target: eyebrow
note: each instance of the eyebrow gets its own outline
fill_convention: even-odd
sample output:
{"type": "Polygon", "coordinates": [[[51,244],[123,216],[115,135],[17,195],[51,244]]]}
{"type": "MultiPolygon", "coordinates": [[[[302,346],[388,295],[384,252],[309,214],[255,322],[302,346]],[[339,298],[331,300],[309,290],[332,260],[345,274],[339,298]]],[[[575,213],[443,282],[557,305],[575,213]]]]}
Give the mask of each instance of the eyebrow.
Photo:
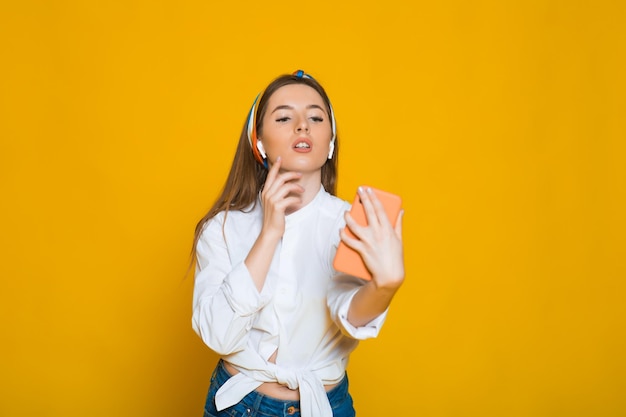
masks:
{"type": "MultiPolygon", "coordinates": [[[[269,114],[272,114],[279,110],[287,109],[288,110],[293,110],[294,108],[293,106],[285,105],[279,105],[269,114]]],[[[320,106],[316,104],[311,104],[307,106],[306,105],[306,109],[318,109],[326,113],[326,111],[320,106]]]]}

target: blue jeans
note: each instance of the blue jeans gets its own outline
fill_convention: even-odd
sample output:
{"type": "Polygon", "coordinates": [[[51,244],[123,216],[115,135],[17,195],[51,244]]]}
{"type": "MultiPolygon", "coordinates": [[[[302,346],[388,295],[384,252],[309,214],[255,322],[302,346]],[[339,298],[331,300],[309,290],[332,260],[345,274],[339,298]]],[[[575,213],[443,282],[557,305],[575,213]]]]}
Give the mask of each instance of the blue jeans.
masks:
{"type": "MultiPolygon", "coordinates": [[[[300,417],[299,401],[287,401],[274,398],[253,391],[243,398],[239,403],[218,412],[215,405],[215,395],[217,391],[231,376],[225,368],[221,359],[213,372],[205,406],[204,417],[300,417]]],[[[333,412],[333,417],[355,417],[352,398],[348,391],[348,379],[346,374],[342,381],[327,393],[333,412]]]]}

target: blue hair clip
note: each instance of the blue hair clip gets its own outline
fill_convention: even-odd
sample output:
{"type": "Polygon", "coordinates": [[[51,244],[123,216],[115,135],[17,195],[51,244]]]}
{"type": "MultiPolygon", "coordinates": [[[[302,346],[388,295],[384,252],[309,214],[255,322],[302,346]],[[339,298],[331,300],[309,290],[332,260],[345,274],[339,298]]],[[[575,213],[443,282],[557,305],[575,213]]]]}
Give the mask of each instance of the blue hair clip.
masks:
{"type": "Polygon", "coordinates": [[[305,76],[305,74],[303,70],[298,70],[293,74],[298,78],[303,78],[301,77],[305,76]]]}

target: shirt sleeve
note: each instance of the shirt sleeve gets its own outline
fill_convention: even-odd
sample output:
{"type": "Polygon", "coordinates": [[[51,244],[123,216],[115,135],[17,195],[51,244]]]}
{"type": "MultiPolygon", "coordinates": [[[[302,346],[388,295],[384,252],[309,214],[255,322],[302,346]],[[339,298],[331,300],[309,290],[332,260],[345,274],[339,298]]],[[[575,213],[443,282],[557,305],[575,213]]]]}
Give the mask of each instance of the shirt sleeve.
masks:
{"type": "Polygon", "coordinates": [[[362,340],[377,337],[387,316],[388,309],[368,323],[362,326],[357,327],[351,324],[348,320],[348,312],[353,298],[360,288],[364,283],[362,279],[345,274],[336,274],[331,283],[329,288],[327,301],[331,316],[344,334],[355,339],[362,340]]]}
{"type": "Polygon", "coordinates": [[[223,216],[219,215],[208,222],[196,246],[197,265],[194,280],[192,328],[212,350],[221,355],[226,355],[243,350],[247,341],[247,336],[256,314],[267,302],[267,296],[263,292],[259,293],[247,268],[242,260],[233,265],[223,233],[222,222],[223,216]]]}

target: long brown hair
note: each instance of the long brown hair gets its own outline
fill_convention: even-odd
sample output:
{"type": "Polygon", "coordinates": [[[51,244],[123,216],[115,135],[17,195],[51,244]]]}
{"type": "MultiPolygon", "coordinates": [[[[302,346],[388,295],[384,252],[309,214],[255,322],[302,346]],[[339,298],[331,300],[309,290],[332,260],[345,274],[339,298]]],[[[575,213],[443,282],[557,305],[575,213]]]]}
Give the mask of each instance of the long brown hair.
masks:
{"type": "MultiPolygon", "coordinates": [[[[209,210],[196,224],[191,256],[191,264],[195,261],[197,244],[201,234],[207,222],[220,212],[234,210],[242,210],[257,202],[257,198],[267,176],[267,169],[255,160],[247,134],[247,119],[242,129],[234,158],[228,177],[220,195],[209,210]]],[[[315,79],[286,74],[278,77],[271,82],[261,95],[257,108],[256,127],[258,133],[262,134],[262,121],[266,111],[268,101],[275,91],[284,86],[294,84],[305,84],[318,92],[326,105],[327,115],[331,116],[331,108],[330,101],[324,89],[315,79]]],[[[334,150],[332,158],[327,160],[321,169],[321,180],[325,190],[331,194],[336,196],[336,188],[339,144],[336,136],[334,150]]]]}

